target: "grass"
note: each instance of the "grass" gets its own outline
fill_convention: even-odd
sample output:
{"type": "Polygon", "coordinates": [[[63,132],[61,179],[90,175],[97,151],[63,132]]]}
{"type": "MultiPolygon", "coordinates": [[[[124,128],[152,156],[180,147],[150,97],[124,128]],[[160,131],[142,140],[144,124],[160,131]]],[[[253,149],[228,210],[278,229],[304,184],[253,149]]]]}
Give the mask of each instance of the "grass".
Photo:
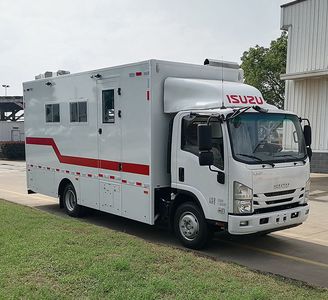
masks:
{"type": "Polygon", "coordinates": [[[299,282],[287,280],[277,276],[267,275],[251,271],[241,266],[215,261],[181,250],[150,243],[123,233],[117,232],[73,219],[60,217],[34,209],[21,206],[0,200],[0,299],[20,298],[27,299],[33,298],[52,299],[93,298],[124,299],[328,299],[328,291],[310,287],[299,282]]]}

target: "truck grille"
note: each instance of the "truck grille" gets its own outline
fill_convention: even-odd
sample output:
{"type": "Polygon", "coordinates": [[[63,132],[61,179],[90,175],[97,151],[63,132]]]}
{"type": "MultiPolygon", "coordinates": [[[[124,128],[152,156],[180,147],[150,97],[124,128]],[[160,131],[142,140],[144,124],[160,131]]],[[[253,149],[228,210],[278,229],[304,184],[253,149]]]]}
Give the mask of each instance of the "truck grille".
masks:
{"type": "Polygon", "coordinates": [[[279,199],[280,200],[265,201],[265,202],[267,205],[278,204],[280,203],[292,201],[294,199],[292,196],[291,198],[279,199]]]}
{"type": "Polygon", "coordinates": [[[303,206],[303,204],[301,204],[298,202],[294,203],[293,203],[282,205],[269,207],[254,209],[254,214],[259,214],[271,212],[283,210],[294,208],[301,206],[303,206]]]}
{"type": "Polygon", "coordinates": [[[297,190],[295,189],[291,190],[281,191],[275,192],[265,193],[263,194],[267,197],[271,197],[285,195],[292,194],[297,190]]]}
{"type": "Polygon", "coordinates": [[[260,213],[273,211],[277,211],[282,209],[291,208],[289,205],[297,206],[303,200],[304,196],[304,188],[296,188],[298,189],[293,189],[275,192],[269,192],[254,194],[253,203],[255,212],[260,213]]]}

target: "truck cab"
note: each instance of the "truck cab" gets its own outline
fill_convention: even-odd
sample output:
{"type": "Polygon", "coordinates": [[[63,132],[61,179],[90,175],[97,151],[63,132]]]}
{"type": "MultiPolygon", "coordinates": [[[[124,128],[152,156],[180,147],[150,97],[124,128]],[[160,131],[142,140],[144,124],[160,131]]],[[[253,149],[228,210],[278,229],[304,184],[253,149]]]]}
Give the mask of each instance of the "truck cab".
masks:
{"type": "MultiPolygon", "coordinates": [[[[180,98],[172,99],[172,95],[179,95],[179,89],[188,91],[188,85],[193,84],[193,94],[189,99],[188,105],[191,109],[177,112],[173,121],[171,155],[171,185],[178,203],[180,198],[189,199],[189,204],[182,203],[182,209],[177,209],[174,217],[173,224],[176,234],[185,246],[194,248],[203,247],[214,230],[225,230],[232,234],[238,235],[270,232],[299,225],[307,219],[309,211],[310,165],[310,149],[311,137],[309,125],[305,125],[305,135],[302,126],[302,119],[290,112],[284,111],[266,103],[258,90],[245,84],[212,82],[199,80],[199,93],[204,97],[208,96],[206,101],[198,102],[195,93],[197,82],[193,80],[172,78],[166,82],[166,88],[170,93],[166,110],[178,110],[180,98]],[[219,98],[219,108],[201,109],[201,105],[214,107],[219,98]],[[212,103],[211,94],[216,96],[212,103]]],[[[186,100],[182,106],[186,107],[186,100]]]]}

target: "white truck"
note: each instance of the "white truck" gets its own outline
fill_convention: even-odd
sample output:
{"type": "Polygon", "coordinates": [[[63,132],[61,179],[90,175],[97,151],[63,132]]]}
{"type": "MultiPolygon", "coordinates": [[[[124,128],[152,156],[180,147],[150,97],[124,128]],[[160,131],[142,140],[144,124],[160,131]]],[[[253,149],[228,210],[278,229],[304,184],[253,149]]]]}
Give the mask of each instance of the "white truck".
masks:
{"type": "Polygon", "coordinates": [[[75,217],[82,216],[87,207],[153,225],[157,223],[167,224],[187,248],[203,248],[215,230],[225,230],[234,235],[270,232],[298,225],[305,221],[309,212],[308,202],[310,181],[311,129],[309,125],[301,126],[302,119],[291,112],[284,111],[266,103],[258,89],[243,83],[243,74],[236,63],[206,60],[204,65],[198,65],[154,60],[80,73],[40,79],[24,83],[27,183],[28,193],[39,193],[59,198],[59,202],[69,215],[75,217]]]}

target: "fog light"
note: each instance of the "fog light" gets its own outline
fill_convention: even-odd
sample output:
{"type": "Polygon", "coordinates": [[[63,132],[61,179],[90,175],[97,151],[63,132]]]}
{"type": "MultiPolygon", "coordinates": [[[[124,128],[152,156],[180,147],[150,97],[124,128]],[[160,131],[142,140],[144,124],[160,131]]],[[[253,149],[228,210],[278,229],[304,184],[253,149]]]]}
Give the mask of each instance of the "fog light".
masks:
{"type": "Polygon", "coordinates": [[[305,213],[306,216],[309,212],[309,209],[307,209],[305,213]]]}
{"type": "Polygon", "coordinates": [[[247,221],[240,221],[240,225],[241,227],[244,226],[248,226],[249,222],[247,221]]]}

